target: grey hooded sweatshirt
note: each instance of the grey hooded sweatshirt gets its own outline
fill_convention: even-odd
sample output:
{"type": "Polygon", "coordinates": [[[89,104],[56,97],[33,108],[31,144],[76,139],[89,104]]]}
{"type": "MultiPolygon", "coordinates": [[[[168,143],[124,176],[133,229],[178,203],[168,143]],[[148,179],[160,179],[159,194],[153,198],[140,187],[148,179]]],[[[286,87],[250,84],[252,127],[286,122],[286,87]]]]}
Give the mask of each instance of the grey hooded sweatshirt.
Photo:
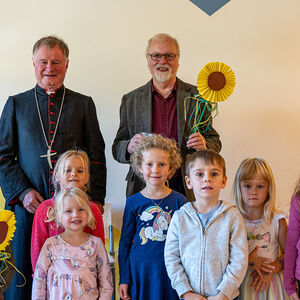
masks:
{"type": "Polygon", "coordinates": [[[239,295],[238,289],[241,284],[246,272],[248,264],[248,247],[246,230],[243,219],[237,208],[230,203],[221,201],[221,204],[204,229],[191,202],[187,203],[174,213],[168,230],[164,254],[167,271],[170,278],[172,286],[180,296],[189,291],[194,292],[206,297],[217,295],[220,291],[231,300],[239,295]]]}

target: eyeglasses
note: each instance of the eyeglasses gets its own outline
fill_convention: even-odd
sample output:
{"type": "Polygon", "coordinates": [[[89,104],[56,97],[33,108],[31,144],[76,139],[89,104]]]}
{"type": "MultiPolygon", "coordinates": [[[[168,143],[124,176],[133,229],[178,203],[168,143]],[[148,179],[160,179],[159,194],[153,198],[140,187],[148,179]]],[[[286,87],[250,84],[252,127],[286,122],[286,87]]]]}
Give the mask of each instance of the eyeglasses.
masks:
{"type": "Polygon", "coordinates": [[[153,61],[158,61],[162,59],[163,56],[167,61],[174,61],[177,55],[178,57],[179,55],[180,54],[167,53],[163,54],[157,53],[153,53],[151,54],[149,53],[146,55],[150,56],[153,61]]]}

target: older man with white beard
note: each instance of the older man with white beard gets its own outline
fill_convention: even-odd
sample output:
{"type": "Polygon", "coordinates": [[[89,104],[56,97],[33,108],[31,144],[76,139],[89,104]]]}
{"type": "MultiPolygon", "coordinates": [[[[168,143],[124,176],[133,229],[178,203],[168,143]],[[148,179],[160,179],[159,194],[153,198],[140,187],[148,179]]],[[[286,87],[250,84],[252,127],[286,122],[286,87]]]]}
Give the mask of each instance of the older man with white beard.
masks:
{"type": "MultiPolygon", "coordinates": [[[[147,84],[134,90],[123,96],[120,111],[120,124],[112,148],[113,155],[116,160],[121,163],[130,163],[130,156],[134,151],[137,143],[147,135],[153,133],[161,134],[165,136],[176,140],[180,149],[183,160],[181,170],[176,173],[169,183],[169,187],[185,195],[191,196],[185,186],[184,180],[185,170],[185,159],[188,153],[199,150],[208,148],[219,152],[221,149],[221,144],[218,133],[212,127],[202,134],[196,133],[189,135],[190,129],[184,116],[184,99],[198,94],[197,88],[180,80],[176,76],[179,64],[180,51],[178,41],[167,34],[160,33],[149,39],[146,51],[146,56],[149,68],[152,78],[147,84]]],[[[138,192],[144,187],[144,183],[136,176],[130,168],[126,178],[127,182],[126,197],[132,195],[138,192]]],[[[192,114],[196,104],[195,100],[189,100],[186,104],[186,110],[188,114],[192,114]]],[[[205,118],[211,117],[207,111],[205,118]]]]}

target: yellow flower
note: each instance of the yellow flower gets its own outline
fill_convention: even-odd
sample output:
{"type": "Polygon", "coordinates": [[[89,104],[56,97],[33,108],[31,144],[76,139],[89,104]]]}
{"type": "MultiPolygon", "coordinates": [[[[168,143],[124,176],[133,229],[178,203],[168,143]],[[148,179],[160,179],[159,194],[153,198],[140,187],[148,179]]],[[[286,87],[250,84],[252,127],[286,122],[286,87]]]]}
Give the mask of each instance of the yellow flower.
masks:
{"type": "Polygon", "coordinates": [[[0,251],[4,250],[8,244],[11,239],[13,238],[15,229],[16,229],[15,222],[16,224],[15,216],[13,212],[6,210],[0,210],[0,251]]]}
{"type": "Polygon", "coordinates": [[[223,63],[219,62],[212,62],[205,65],[205,66],[199,73],[197,81],[197,88],[202,98],[208,101],[213,102],[220,102],[226,100],[230,96],[234,89],[235,85],[235,78],[234,73],[229,66],[223,63]]]}

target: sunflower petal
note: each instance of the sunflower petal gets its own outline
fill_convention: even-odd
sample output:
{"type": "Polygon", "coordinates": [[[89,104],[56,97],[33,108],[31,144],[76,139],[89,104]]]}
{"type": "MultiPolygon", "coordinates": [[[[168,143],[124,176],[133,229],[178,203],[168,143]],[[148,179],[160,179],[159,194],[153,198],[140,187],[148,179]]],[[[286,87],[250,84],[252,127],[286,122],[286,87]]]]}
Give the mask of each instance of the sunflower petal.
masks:
{"type": "Polygon", "coordinates": [[[197,88],[200,95],[206,100],[212,102],[218,102],[225,101],[232,93],[236,84],[235,77],[234,73],[229,66],[221,62],[212,62],[205,65],[203,69],[199,72],[197,80],[197,88]],[[219,90],[213,90],[208,84],[208,79],[210,75],[215,72],[221,72],[225,77],[226,82],[223,88],[219,90]]]}

